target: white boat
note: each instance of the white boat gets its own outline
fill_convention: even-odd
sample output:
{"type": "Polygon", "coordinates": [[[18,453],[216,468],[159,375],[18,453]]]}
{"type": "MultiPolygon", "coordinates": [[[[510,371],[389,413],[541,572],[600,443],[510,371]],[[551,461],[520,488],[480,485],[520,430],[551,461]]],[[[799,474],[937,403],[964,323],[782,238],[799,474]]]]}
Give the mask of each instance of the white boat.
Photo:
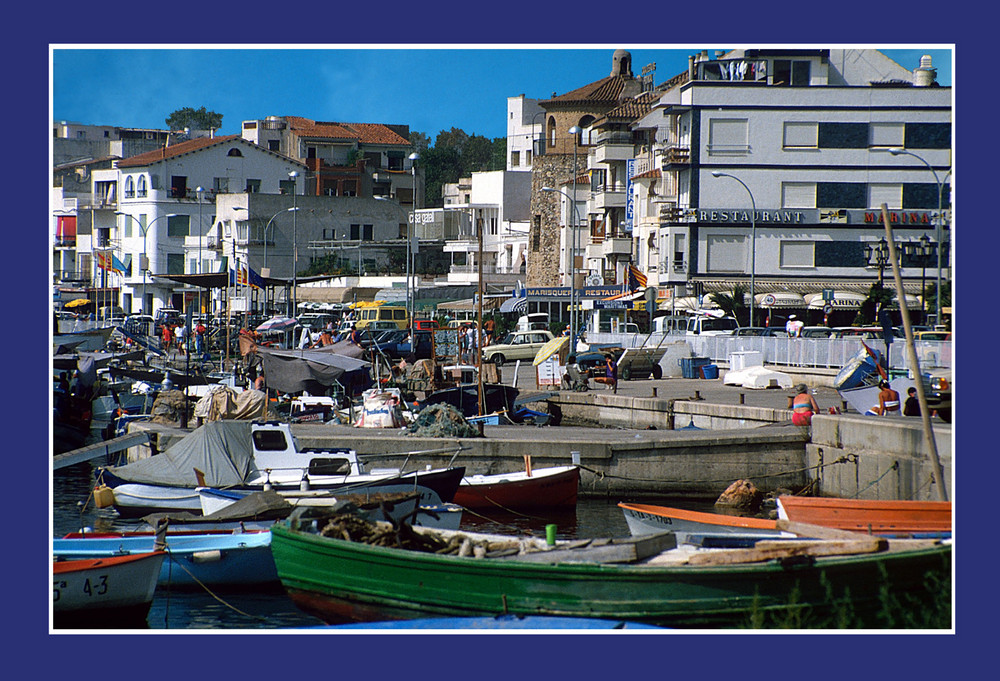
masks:
{"type": "Polygon", "coordinates": [[[451,502],[466,470],[462,467],[405,472],[392,468],[367,470],[354,451],[343,449],[321,450],[300,448],[288,423],[222,420],[207,423],[162,453],[124,466],[98,468],[96,475],[100,486],[95,494],[98,506],[114,505],[121,516],[129,517],[180,510],[201,513],[201,501],[195,487],[210,487],[250,492],[268,489],[284,492],[304,490],[340,490],[389,485],[405,485],[433,490],[438,497],[421,499],[421,503],[451,502]]]}
{"type": "Polygon", "coordinates": [[[53,563],[53,619],[55,628],[135,627],[144,625],[155,592],[162,564],[167,554],[161,550],[137,554],[103,558],[57,561],[53,563]]]}

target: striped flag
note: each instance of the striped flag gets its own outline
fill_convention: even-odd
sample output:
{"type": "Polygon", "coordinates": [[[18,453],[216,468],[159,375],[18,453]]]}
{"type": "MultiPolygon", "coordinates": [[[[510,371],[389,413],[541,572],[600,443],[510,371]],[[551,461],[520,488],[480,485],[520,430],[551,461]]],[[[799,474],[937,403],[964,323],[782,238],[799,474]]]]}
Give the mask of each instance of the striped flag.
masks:
{"type": "Polygon", "coordinates": [[[628,269],[628,287],[630,291],[636,291],[647,286],[647,278],[634,264],[630,263],[628,269]]]}
{"type": "Polygon", "coordinates": [[[112,252],[105,252],[97,251],[97,257],[98,267],[107,271],[111,271],[119,274],[123,274],[126,268],[124,264],[118,260],[112,252]]]}

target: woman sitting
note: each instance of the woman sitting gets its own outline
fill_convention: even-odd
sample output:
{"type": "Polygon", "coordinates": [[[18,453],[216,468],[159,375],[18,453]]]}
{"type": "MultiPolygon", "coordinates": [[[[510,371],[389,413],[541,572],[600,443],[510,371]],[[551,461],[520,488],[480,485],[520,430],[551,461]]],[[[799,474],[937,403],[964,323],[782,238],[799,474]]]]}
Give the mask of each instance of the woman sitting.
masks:
{"type": "Polygon", "coordinates": [[[794,390],[795,394],[789,398],[789,408],[793,409],[792,421],[794,425],[801,426],[806,426],[811,424],[811,417],[820,410],[814,398],[808,393],[808,387],[804,384],[798,384],[794,390]]]}

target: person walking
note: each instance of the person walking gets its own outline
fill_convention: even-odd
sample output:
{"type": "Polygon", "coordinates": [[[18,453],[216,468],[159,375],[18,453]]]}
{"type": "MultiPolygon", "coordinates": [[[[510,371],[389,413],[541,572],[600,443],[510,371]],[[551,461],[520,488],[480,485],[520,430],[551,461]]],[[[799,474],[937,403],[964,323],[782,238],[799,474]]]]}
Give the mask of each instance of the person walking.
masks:
{"type": "Polygon", "coordinates": [[[786,331],[789,337],[796,338],[801,337],[802,328],[804,327],[804,323],[800,320],[799,320],[795,314],[790,314],[786,326],[786,331]]]}
{"type": "Polygon", "coordinates": [[[792,421],[794,425],[801,426],[807,426],[811,424],[811,417],[820,411],[817,402],[809,392],[806,384],[802,383],[795,386],[793,395],[788,398],[788,407],[793,410],[792,421]]]}

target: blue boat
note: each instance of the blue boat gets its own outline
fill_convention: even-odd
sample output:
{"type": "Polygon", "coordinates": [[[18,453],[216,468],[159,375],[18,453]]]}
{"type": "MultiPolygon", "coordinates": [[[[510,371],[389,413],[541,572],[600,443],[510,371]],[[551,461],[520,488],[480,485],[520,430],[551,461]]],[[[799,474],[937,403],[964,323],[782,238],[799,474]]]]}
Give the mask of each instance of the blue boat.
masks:
{"type": "MultiPolygon", "coordinates": [[[[166,534],[167,558],[162,564],[158,584],[173,587],[220,587],[277,584],[278,578],[271,551],[271,535],[269,531],[226,534],[166,534]]],[[[96,533],[91,536],[53,539],[53,557],[58,560],[74,560],[90,558],[102,558],[147,553],[153,550],[155,536],[151,533],[96,533]]]]}
{"type": "Polygon", "coordinates": [[[591,618],[540,616],[525,616],[508,614],[491,617],[452,617],[356,623],[315,627],[321,629],[429,630],[584,630],[621,630],[650,629],[655,630],[664,628],[641,623],[591,618]]]}

